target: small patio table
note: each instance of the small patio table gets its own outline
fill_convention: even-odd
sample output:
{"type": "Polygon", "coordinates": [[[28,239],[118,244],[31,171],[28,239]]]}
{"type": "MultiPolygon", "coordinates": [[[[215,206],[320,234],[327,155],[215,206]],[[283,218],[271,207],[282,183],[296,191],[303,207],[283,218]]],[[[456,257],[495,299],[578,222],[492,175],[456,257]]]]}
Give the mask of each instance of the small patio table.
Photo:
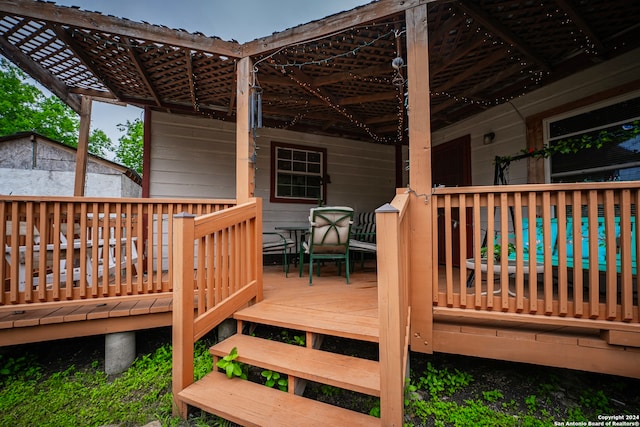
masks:
{"type": "MultiPolygon", "coordinates": [[[[309,230],[309,224],[297,224],[292,225],[286,225],[274,226],[275,230],[280,230],[289,232],[289,237],[293,239],[299,245],[304,242],[304,238],[306,234],[309,230]]],[[[294,265],[297,265],[298,260],[297,256],[293,258],[294,265]]],[[[296,256],[299,250],[299,246],[297,246],[296,251],[296,256]]]]}
{"type": "MultiPolygon", "coordinates": [[[[516,260],[508,260],[507,265],[507,272],[510,274],[516,274],[516,260]]],[[[476,268],[475,259],[473,258],[466,259],[466,268],[475,272],[476,268]]],[[[487,273],[488,267],[487,258],[481,258],[480,263],[480,273],[487,273]]],[[[493,272],[498,275],[502,272],[502,268],[501,261],[494,261],[493,272]]],[[[544,265],[540,263],[536,263],[535,272],[536,274],[540,274],[544,272],[544,265]]],[[[524,263],[523,268],[524,274],[529,274],[530,270],[528,263],[524,263]]],[[[473,277],[472,275],[467,278],[467,287],[471,287],[473,277]]],[[[515,296],[515,293],[508,290],[510,296],[515,296]]],[[[494,293],[499,293],[500,289],[494,291],[494,293]]]]}

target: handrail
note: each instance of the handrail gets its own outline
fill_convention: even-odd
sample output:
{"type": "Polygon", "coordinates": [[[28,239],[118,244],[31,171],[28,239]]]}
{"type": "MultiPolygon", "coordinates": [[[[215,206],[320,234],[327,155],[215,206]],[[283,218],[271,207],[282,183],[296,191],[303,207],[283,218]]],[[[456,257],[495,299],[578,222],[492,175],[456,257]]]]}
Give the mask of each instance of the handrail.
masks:
{"type": "Polygon", "coordinates": [[[409,318],[410,314],[409,297],[410,222],[408,213],[409,194],[397,194],[392,202],[376,209],[376,225],[378,288],[378,305],[380,325],[379,331],[380,383],[380,405],[382,425],[402,425],[403,419],[404,380],[406,375],[409,341],[409,318]]]}
{"type": "Polygon", "coordinates": [[[182,416],[186,417],[186,405],[179,398],[178,393],[194,382],[193,351],[195,342],[247,303],[260,301],[263,297],[262,268],[262,199],[253,199],[248,202],[225,210],[198,217],[187,212],[174,216],[173,229],[174,242],[173,251],[174,264],[173,269],[174,296],[173,301],[173,392],[175,407],[182,416]]]}
{"type": "Polygon", "coordinates": [[[171,278],[167,275],[173,262],[171,253],[173,213],[184,211],[200,215],[223,210],[235,205],[235,200],[158,199],[1,196],[0,201],[0,234],[3,238],[3,256],[0,260],[0,278],[3,284],[0,294],[0,306],[10,306],[14,309],[36,303],[69,302],[168,292],[172,290],[171,278]]]}
{"type": "Polygon", "coordinates": [[[434,189],[432,196],[434,216],[440,218],[440,228],[434,227],[433,250],[444,262],[444,281],[433,291],[433,302],[436,307],[527,314],[527,321],[533,322],[542,315],[548,318],[573,318],[586,328],[594,320],[611,322],[638,323],[638,296],[633,284],[637,280],[636,255],[640,250],[638,235],[638,205],[640,201],[640,182],[615,182],[611,183],[588,183],[446,188],[434,189]],[[494,246],[500,249],[500,256],[493,258],[494,246]]]}

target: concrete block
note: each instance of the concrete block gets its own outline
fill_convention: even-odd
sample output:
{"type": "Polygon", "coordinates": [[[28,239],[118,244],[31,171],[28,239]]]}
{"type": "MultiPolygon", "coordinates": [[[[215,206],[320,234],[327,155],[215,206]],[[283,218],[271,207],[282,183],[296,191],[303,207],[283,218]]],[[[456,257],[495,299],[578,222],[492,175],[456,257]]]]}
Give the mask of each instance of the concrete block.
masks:
{"type": "Polygon", "coordinates": [[[122,372],[130,367],[135,358],[136,352],[136,347],[135,332],[123,332],[119,333],[114,333],[105,335],[105,372],[108,374],[117,374],[122,372]]]}

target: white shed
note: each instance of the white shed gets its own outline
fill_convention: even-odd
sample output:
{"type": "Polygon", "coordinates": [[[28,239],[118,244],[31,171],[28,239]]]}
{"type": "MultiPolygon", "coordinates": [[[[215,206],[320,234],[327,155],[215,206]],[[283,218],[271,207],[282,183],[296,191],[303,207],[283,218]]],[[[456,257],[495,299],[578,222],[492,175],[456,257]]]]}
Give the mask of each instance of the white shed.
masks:
{"type": "MultiPolygon", "coordinates": [[[[76,149],[33,132],[23,132],[0,138],[0,194],[9,195],[72,196],[74,192],[76,149]]],[[[89,154],[87,165],[87,176],[85,184],[85,196],[98,197],[116,197],[121,198],[140,197],[142,192],[140,175],[131,169],[103,158],[89,154]]]]}

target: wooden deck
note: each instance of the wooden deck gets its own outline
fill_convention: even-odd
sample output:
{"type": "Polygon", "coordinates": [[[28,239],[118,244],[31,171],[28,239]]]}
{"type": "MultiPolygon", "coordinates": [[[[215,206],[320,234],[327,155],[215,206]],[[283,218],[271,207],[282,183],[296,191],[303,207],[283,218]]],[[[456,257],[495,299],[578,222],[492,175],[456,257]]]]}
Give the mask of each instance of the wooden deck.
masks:
{"type": "MultiPolygon", "coordinates": [[[[594,321],[592,327],[577,326],[569,319],[539,319],[529,315],[526,322],[521,316],[505,313],[434,306],[434,350],[440,352],[539,364],[629,376],[640,377],[640,348],[637,344],[638,334],[630,324],[626,333],[606,331],[607,321],[594,321]]],[[[244,322],[253,322],[306,331],[312,334],[336,336],[377,343],[378,333],[377,280],[374,260],[368,260],[363,270],[358,264],[351,278],[351,283],[347,285],[344,276],[338,276],[333,265],[322,266],[321,277],[314,277],[313,286],[308,286],[308,276],[298,277],[298,272],[293,268],[286,279],[280,266],[264,266],[264,301],[237,313],[235,317],[244,322]]],[[[108,302],[88,300],[52,303],[0,308],[0,346],[117,332],[146,329],[171,325],[172,296],[161,294],[118,298],[108,302]]],[[[445,280],[440,280],[438,292],[445,292],[445,280]]],[[[459,294],[460,280],[455,280],[454,291],[459,294]]]]}
{"type": "MultiPolygon", "coordinates": [[[[95,299],[89,298],[82,300],[61,301],[0,306],[0,346],[13,345],[52,340],[120,332],[141,330],[172,325],[172,293],[156,293],[152,294],[118,296],[105,299],[95,299]]],[[[169,280],[165,272],[163,281],[169,280]]],[[[138,281],[135,275],[132,280],[138,281]]]]}

